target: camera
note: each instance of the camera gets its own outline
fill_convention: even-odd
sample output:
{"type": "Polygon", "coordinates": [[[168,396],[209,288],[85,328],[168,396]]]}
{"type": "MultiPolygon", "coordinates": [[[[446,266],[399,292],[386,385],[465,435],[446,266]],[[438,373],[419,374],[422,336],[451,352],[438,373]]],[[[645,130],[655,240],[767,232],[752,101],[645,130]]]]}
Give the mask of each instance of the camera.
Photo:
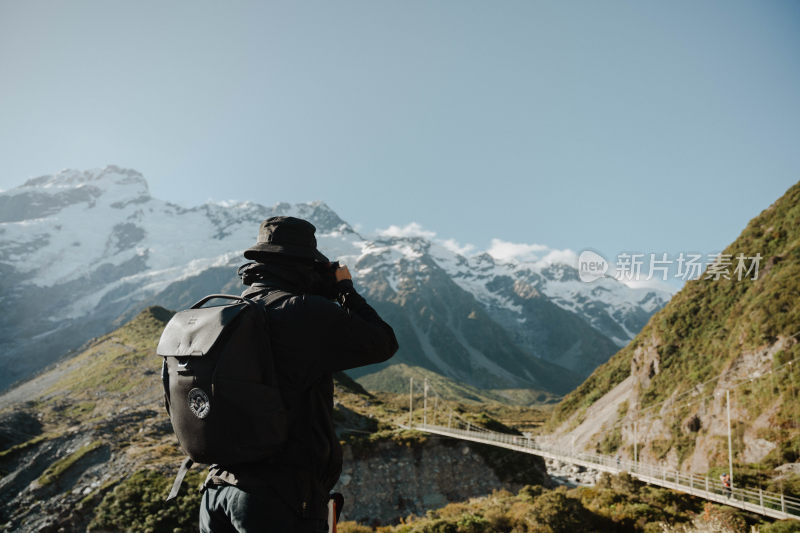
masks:
{"type": "Polygon", "coordinates": [[[338,292],[336,286],[337,282],[335,274],[340,267],[339,261],[325,263],[323,262],[314,262],[314,268],[316,277],[313,289],[314,293],[322,296],[328,299],[335,300],[338,296],[338,292]]]}

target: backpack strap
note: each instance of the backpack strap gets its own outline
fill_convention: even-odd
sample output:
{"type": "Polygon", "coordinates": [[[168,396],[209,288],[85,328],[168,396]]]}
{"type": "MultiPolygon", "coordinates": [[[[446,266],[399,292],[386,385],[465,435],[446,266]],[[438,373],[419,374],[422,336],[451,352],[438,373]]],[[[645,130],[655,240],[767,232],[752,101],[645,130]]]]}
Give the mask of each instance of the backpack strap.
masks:
{"type": "Polygon", "coordinates": [[[194,463],[190,457],[187,457],[182,463],[174,481],[173,485],[169,494],[165,501],[169,501],[175,498],[179,491],[181,485],[184,479],[186,474],[191,467],[194,463]]]}
{"type": "Polygon", "coordinates": [[[223,299],[243,301],[247,300],[243,297],[234,295],[222,294],[213,294],[205,297],[197,302],[191,306],[191,309],[196,309],[202,307],[204,304],[213,299],[223,299]]]}
{"type": "MultiPolygon", "coordinates": [[[[269,332],[269,324],[268,309],[275,304],[288,298],[295,294],[281,290],[276,290],[267,294],[263,299],[257,300],[249,300],[254,296],[259,296],[265,293],[268,289],[264,291],[258,291],[244,297],[245,298],[261,308],[262,312],[260,315],[263,321],[265,329],[269,332]]],[[[267,358],[268,368],[265,369],[269,377],[270,375],[274,385],[276,377],[276,372],[273,357],[267,358]]],[[[265,341],[271,345],[271,337],[265,341]]]]}
{"type": "Polygon", "coordinates": [[[267,294],[261,301],[265,307],[269,307],[278,301],[297,294],[279,289],[272,289],[264,287],[264,288],[244,295],[240,298],[243,300],[251,301],[255,298],[267,294]]]}

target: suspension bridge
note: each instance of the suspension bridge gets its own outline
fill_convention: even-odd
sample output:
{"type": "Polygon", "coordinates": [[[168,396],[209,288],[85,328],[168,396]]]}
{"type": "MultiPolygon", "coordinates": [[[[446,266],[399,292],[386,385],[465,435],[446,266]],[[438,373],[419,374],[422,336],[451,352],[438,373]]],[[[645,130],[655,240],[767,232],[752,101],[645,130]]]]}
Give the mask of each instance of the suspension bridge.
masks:
{"type": "Polygon", "coordinates": [[[604,472],[615,474],[625,472],[642,482],[682,492],[711,501],[776,519],[800,519],[800,499],[758,488],[735,486],[730,482],[726,487],[721,480],[712,479],[706,474],[684,473],[659,464],[652,464],[638,460],[638,455],[634,453],[634,460],[577,450],[573,447],[561,447],[548,444],[545,438],[528,435],[518,435],[492,431],[469,422],[450,409],[445,414],[439,411],[440,396],[433,391],[435,405],[428,420],[428,406],[429,386],[426,378],[424,384],[422,421],[414,420],[414,383],[412,378],[410,386],[409,416],[408,421],[403,427],[451,438],[491,445],[604,472]]]}

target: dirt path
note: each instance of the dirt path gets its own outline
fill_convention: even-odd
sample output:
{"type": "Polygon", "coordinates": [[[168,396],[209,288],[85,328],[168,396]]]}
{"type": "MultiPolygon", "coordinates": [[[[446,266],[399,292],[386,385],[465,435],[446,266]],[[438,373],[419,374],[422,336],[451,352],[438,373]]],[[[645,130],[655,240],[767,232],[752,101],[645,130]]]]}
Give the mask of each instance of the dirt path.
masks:
{"type": "Polygon", "coordinates": [[[35,399],[48,389],[64,376],[75,368],[75,363],[72,361],[65,361],[50,368],[46,368],[38,375],[33,378],[18,385],[0,395],[0,411],[13,405],[35,399]]]}

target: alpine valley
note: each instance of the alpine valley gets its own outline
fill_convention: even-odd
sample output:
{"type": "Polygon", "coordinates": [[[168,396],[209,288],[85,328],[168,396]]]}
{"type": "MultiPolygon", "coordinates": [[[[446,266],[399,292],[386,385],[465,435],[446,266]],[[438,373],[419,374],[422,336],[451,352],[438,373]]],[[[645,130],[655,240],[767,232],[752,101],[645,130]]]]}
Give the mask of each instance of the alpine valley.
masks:
{"type": "Polygon", "coordinates": [[[466,255],[453,246],[429,236],[382,233],[369,237],[361,234],[324,203],[261,205],[252,201],[216,203],[187,208],[151,197],[145,178],[137,171],[110,166],[85,172],[69,170],[33,179],[16,188],[0,193],[0,302],[7,311],[0,316],[0,389],[30,377],[95,337],[108,333],[152,304],[180,310],[208,293],[241,291],[235,268],[243,262],[242,251],[253,243],[261,220],[278,214],[302,217],[316,224],[319,248],[329,256],[349,265],[359,288],[395,329],[402,349],[389,363],[352,372],[354,378],[366,377],[390,390],[398,387],[403,374],[392,369],[398,363],[427,369],[472,387],[524,401],[549,393],[559,395],[570,391],[638,333],[652,314],[664,306],[671,295],[657,290],[631,288],[608,276],[592,283],[581,283],[574,265],[549,260],[535,262],[501,261],[486,253],[466,255]]]}
{"type": "MultiPolygon", "coordinates": [[[[582,284],[573,266],[552,259],[535,262],[501,261],[486,253],[467,256],[454,246],[422,232],[384,231],[373,237],[362,235],[322,203],[264,206],[253,203],[209,204],[189,209],[152,198],[140,173],[111,167],[85,172],[68,171],[36,179],[0,195],[0,268],[2,272],[0,347],[4,393],[0,394],[0,532],[196,531],[202,470],[191,470],[175,502],[163,503],[183,455],[165,413],[155,345],[172,312],[211,292],[237,292],[242,288],[235,272],[262,219],[282,213],[306,218],[317,225],[320,249],[350,266],[359,287],[398,333],[401,351],[386,365],[335,376],[334,425],[344,450],[344,470],[334,490],[345,494],[341,533],[503,532],[797,532],[795,521],[765,523],[761,517],[633,480],[628,474],[598,476],[593,487],[555,487],[543,458],[465,440],[442,438],[402,427],[409,419],[408,378],[425,379],[441,397],[439,404],[473,426],[522,436],[527,431],[571,447],[630,457],[715,477],[726,467],[721,390],[732,390],[736,482],[793,496],[800,495],[798,397],[800,239],[800,183],[752,221],[725,253],[761,251],[765,264],[758,281],[702,280],[690,282],[667,303],[667,293],[632,289],[610,278],[582,284]]],[[[420,392],[411,417],[423,419],[427,411],[420,392]]]]}

